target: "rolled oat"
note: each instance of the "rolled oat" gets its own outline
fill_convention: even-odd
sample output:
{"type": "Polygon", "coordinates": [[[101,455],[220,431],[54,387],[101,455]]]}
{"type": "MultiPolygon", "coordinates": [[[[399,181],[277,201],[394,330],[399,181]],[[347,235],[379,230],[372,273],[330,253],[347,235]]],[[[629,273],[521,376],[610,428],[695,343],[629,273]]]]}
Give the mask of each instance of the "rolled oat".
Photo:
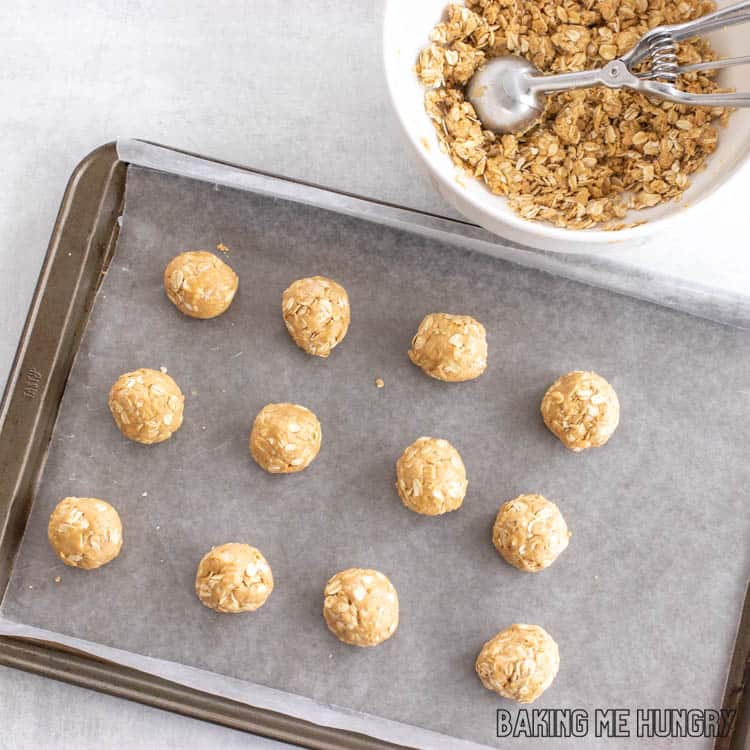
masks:
{"type": "MultiPolygon", "coordinates": [[[[646,31],[658,25],[689,21],[714,9],[714,2],[698,0],[467,0],[466,5],[449,4],[444,21],[432,30],[429,44],[419,55],[416,72],[426,88],[425,107],[436,128],[441,148],[461,169],[484,181],[492,192],[506,197],[510,206],[521,217],[577,230],[599,225],[606,229],[621,229],[628,210],[651,207],[680,197],[691,182],[689,177],[702,167],[718,143],[717,123],[726,124],[730,111],[722,108],[700,108],[653,100],[631,90],[600,87],[551,94],[541,120],[525,133],[498,135],[483,129],[471,104],[464,97],[464,86],[487,57],[522,54],[543,72],[558,73],[600,67],[629,50],[646,31]]],[[[677,86],[697,94],[721,91],[710,70],[683,74],[677,86]]],[[[679,45],[679,64],[717,59],[706,39],[693,39],[679,45]]]]}

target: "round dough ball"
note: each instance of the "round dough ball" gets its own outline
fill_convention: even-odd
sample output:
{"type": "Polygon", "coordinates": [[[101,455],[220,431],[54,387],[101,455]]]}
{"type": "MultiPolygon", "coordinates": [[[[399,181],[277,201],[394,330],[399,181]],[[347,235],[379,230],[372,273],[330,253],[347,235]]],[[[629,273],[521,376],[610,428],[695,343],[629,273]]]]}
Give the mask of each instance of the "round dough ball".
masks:
{"type": "Polygon", "coordinates": [[[476,661],[475,667],[482,684],[487,688],[506,698],[523,703],[530,703],[537,699],[551,684],[559,670],[559,652],[557,644],[544,629],[535,625],[515,624],[500,632],[484,645],[476,661]]]}
{"type": "Polygon", "coordinates": [[[313,412],[302,406],[289,403],[267,404],[255,417],[250,436],[250,451],[253,458],[262,468],[271,473],[291,473],[303,470],[314,460],[320,449],[322,434],[320,423],[313,412]]]}
{"type": "Polygon", "coordinates": [[[334,635],[346,644],[365,647],[376,646],[391,637],[397,629],[399,618],[399,606],[397,593],[389,579],[382,573],[370,569],[350,568],[334,575],[328,582],[324,590],[324,600],[323,613],[327,626],[334,635]]]}
{"type": "Polygon", "coordinates": [[[428,437],[421,437],[405,449],[396,464],[397,480],[396,486],[399,496],[408,508],[418,513],[426,515],[437,515],[453,511],[460,507],[464,499],[468,484],[465,467],[459,453],[447,440],[428,437]]]}
{"type": "Polygon", "coordinates": [[[194,318],[209,319],[221,315],[230,306],[238,287],[238,276],[227,264],[210,252],[202,251],[188,251],[178,255],[169,262],[164,271],[164,287],[169,300],[183,313],[194,318]]]}
{"type": "Polygon", "coordinates": [[[541,412],[546,425],[560,440],[566,447],[575,452],[579,452],[590,447],[597,447],[605,444],[618,426],[620,410],[618,398],[612,386],[603,378],[594,372],[586,371],[572,371],[557,379],[544,395],[541,405],[541,412]]]}
{"type": "Polygon", "coordinates": [[[143,368],[121,375],[112,386],[109,396],[109,408],[120,431],[129,439],[144,444],[159,443],[169,438],[181,426],[183,417],[184,397],[179,387],[169,375],[158,370],[143,368]]]}
{"type": "Polygon", "coordinates": [[[273,590],[273,578],[271,569],[267,561],[260,551],[246,544],[238,543],[226,543],[210,550],[200,561],[195,581],[195,591],[202,604],[221,613],[236,613],[256,610],[263,605],[273,590]]]}
{"type": "Polygon", "coordinates": [[[282,315],[288,331],[295,343],[307,353],[321,357],[328,357],[335,346],[342,341],[346,334],[350,323],[350,307],[347,292],[341,285],[331,279],[321,276],[298,279],[286,289],[282,296],[282,315]]]}
{"type": "Polygon", "coordinates": [[[431,377],[448,382],[459,382],[475,379],[485,371],[487,364],[487,348],[486,333],[483,325],[470,316],[434,313],[428,315],[423,319],[413,340],[408,355],[411,361],[431,377]]]}
{"type": "Polygon", "coordinates": [[[548,567],[568,545],[570,533],[563,517],[557,506],[540,495],[530,494],[520,496],[503,504],[497,514],[492,533],[493,544],[499,553],[508,563],[521,570],[529,572],[536,572],[548,567]]]}
{"type": "Polygon", "coordinates": [[[48,527],[48,539],[53,549],[63,562],[67,565],[84,569],[95,569],[109,562],[118,556],[122,545],[122,525],[118,514],[114,507],[105,501],[95,498],[65,497],[55,508],[50,517],[48,527]]]}

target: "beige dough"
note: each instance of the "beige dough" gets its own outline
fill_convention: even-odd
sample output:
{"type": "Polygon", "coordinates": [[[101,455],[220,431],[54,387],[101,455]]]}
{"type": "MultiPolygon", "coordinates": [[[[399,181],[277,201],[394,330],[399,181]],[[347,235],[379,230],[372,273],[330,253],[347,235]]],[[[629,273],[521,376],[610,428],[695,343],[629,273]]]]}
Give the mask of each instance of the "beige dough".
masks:
{"type": "Polygon", "coordinates": [[[579,452],[590,447],[597,447],[605,444],[618,426],[620,410],[618,398],[612,386],[603,378],[594,372],[584,371],[573,371],[557,379],[544,395],[541,405],[541,412],[546,425],[560,440],[566,447],[575,452],[579,452]]]}
{"type": "Polygon", "coordinates": [[[350,306],[346,290],[334,280],[321,276],[298,279],[286,289],[282,296],[282,315],[288,331],[295,343],[307,353],[321,357],[328,357],[334,347],[342,341],[346,334],[350,323],[350,306]]]}
{"type": "Polygon", "coordinates": [[[431,377],[448,382],[459,382],[474,379],[483,373],[487,365],[487,348],[486,333],[483,325],[470,316],[434,313],[428,315],[423,319],[413,340],[408,355],[411,361],[431,377]]]}
{"type": "Polygon", "coordinates": [[[238,543],[228,543],[213,548],[200,560],[195,581],[195,588],[197,596],[204,605],[221,613],[235,613],[253,611],[261,607],[272,592],[274,583],[270,566],[259,550],[246,544],[238,543]]]}
{"type": "Polygon", "coordinates": [[[314,460],[320,449],[322,434],[320,423],[313,412],[302,406],[289,403],[267,404],[255,417],[250,436],[250,451],[253,458],[262,468],[271,473],[291,473],[303,470],[314,460]]]}
{"type": "Polygon", "coordinates": [[[169,438],[181,426],[183,417],[184,396],[174,380],[167,374],[157,370],[143,368],[138,370],[121,375],[113,385],[109,395],[109,408],[119,429],[127,438],[143,444],[152,444],[161,442],[169,438]]]}
{"type": "Polygon", "coordinates": [[[458,509],[464,500],[468,484],[464,465],[459,453],[447,440],[428,437],[421,437],[405,449],[396,465],[397,479],[396,487],[399,495],[406,506],[415,512],[426,515],[437,515],[458,509]]]}
{"type": "Polygon", "coordinates": [[[178,255],[169,262],[164,273],[164,287],[169,300],[183,313],[194,318],[207,319],[217,317],[227,310],[233,299],[238,287],[238,276],[226,263],[211,253],[204,251],[188,251],[178,255]]]}
{"type": "Polygon", "coordinates": [[[330,579],[325,587],[323,613],[326,623],[333,634],[346,644],[364,647],[375,646],[390,638],[396,630],[399,622],[399,606],[397,593],[389,579],[383,574],[375,570],[351,568],[337,573],[330,579]]]}
{"type": "Polygon", "coordinates": [[[495,547],[499,553],[508,563],[521,570],[529,572],[541,571],[551,565],[562,551],[567,547],[570,533],[564,519],[557,506],[540,495],[530,494],[520,496],[503,504],[498,513],[493,527],[492,538],[495,547]]]}
{"type": "Polygon", "coordinates": [[[122,545],[122,526],[118,513],[111,504],[96,498],[65,497],[56,507],[50,517],[48,527],[48,539],[53,549],[63,562],[67,565],[84,569],[95,569],[109,562],[118,556],[122,545]]]}
{"type": "Polygon", "coordinates": [[[551,684],[559,670],[559,653],[557,644],[544,629],[535,625],[515,624],[500,632],[484,645],[476,661],[475,667],[482,684],[487,688],[506,698],[522,703],[530,703],[537,699],[551,684]]]}

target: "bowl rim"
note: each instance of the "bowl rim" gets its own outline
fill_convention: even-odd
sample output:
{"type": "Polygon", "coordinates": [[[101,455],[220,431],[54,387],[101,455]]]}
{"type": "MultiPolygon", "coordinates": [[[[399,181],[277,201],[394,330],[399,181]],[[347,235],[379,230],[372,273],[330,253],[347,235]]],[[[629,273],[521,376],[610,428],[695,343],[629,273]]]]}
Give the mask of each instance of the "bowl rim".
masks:
{"type": "MultiPolygon", "coordinates": [[[[725,179],[713,188],[694,198],[685,195],[684,202],[671,201],[676,210],[658,217],[647,219],[644,223],[615,230],[593,229],[572,229],[557,227],[546,222],[524,219],[510,210],[502,215],[484,204],[478,202],[453,179],[449,179],[438,166],[433,163],[432,158],[421,145],[416,135],[409,126],[396,94],[392,79],[395,72],[389,62],[393,56],[393,50],[388,48],[390,41],[389,29],[395,20],[397,6],[404,0],[386,0],[382,16],[381,39],[381,53],[389,97],[403,131],[423,164],[427,167],[430,175],[440,183],[441,188],[453,195],[460,202],[469,202],[480,212],[491,215],[496,221],[507,224],[512,229],[565,244],[576,243],[602,247],[606,245],[610,246],[639,244],[656,234],[673,226],[686,210],[704,204],[721,192],[736,179],[750,159],[750,150],[746,151],[737,161],[725,179]]],[[[507,202],[504,196],[492,194],[487,188],[489,196],[507,202]]],[[[396,54],[400,55],[402,51],[397,49],[396,54]]],[[[441,156],[449,157],[441,152],[441,156]]]]}

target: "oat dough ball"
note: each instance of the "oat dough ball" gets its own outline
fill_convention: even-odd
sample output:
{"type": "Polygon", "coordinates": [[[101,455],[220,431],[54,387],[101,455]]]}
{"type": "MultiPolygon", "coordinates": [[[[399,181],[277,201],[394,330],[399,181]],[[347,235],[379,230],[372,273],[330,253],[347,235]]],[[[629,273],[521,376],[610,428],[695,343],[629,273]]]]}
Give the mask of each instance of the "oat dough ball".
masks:
{"type": "Polygon", "coordinates": [[[282,296],[282,313],[285,325],[294,342],[307,353],[321,357],[328,357],[335,346],[342,341],[346,334],[350,323],[350,306],[346,290],[334,280],[321,276],[298,279],[286,289],[282,296]]]}
{"type": "Polygon", "coordinates": [[[408,355],[411,361],[431,377],[448,382],[459,382],[474,379],[483,373],[487,365],[487,348],[486,333],[483,325],[470,316],[434,313],[428,315],[423,319],[413,340],[408,355]]]}
{"type": "Polygon", "coordinates": [[[534,494],[527,494],[505,502],[497,514],[492,533],[492,541],[499,554],[510,564],[522,571],[537,572],[551,565],[562,551],[566,548],[571,535],[561,513],[556,505],[542,496],[534,494]]]}
{"type": "Polygon", "coordinates": [[[552,433],[556,435],[564,445],[574,452],[579,452],[590,447],[597,447],[605,444],[618,426],[620,410],[618,398],[612,386],[603,378],[594,372],[586,371],[572,371],[557,379],[544,395],[541,405],[541,412],[545,423],[552,433]]]}
{"type": "Polygon", "coordinates": [[[250,451],[253,458],[262,468],[271,473],[291,473],[303,470],[314,460],[320,449],[322,434],[320,423],[313,412],[302,406],[289,403],[267,404],[255,417],[250,436],[250,451]]]}
{"type": "Polygon", "coordinates": [[[399,606],[397,593],[389,579],[382,573],[370,569],[350,568],[334,575],[328,582],[324,590],[323,616],[328,627],[334,635],[346,644],[363,647],[376,646],[391,637],[397,629],[399,618],[399,606]]]}
{"type": "Polygon", "coordinates": [[[109,408],[120,431],[129,439],[144,444],[159,443],[169,438],[181,426],[183,417],[184,397],[176,382],[167,374],[158,370],[143,368],[121,375],[112,386],[109,396],[109,408]]]}
{"type": "Polygon", "coordinates": [[[428,437],[421,437],[405,449],[396,464],[397,480],[397,491],[404,504],[411,510],[424,515],[438,515],[458,509],[464,500],[468,484],[464,465],[459,453],[447,440],[428,437]]]}
{"type": "Polygon", "coordinates": [[[200,561],[195,581],[196,594],[203,605],[222,613],[236,613],[256,610],[263,605],[273,590],[273,578],[271,569],[267,561],[260,551],[246,544],[238,543],[226,543],[210,550],[200,561]]]}
{"type": "Polygon", "coordinates": [[[238,287],[238,276],[226,263],[211,253],[204,251],[188,251],[178,255],[171,260],[164,271],[164,287],[169,300],[183,313],[194,318],[209,319],[221,315],[230,306],[238,287]]]}
{"type": "Polygon", "coordinates": [[[500,632],[484,645],[476,661],[475,667],[482,684],[487,688],[506,698],[522,703],[530,703],[537,699],[551,684],[559,670],[559,653],[557,644],[544,629],[535,625],[515,624],[500,632]]]}
{"type": "Polygon", "coordinates": [[[86,569],[95,569],[109,562],[118,556],[122,545],[122,527],[120,518],[114,507],[105,501],[96,498],[66,497],[54,509],[48,522],[48,539],[54,551],[66,565],[86,569]]]}

